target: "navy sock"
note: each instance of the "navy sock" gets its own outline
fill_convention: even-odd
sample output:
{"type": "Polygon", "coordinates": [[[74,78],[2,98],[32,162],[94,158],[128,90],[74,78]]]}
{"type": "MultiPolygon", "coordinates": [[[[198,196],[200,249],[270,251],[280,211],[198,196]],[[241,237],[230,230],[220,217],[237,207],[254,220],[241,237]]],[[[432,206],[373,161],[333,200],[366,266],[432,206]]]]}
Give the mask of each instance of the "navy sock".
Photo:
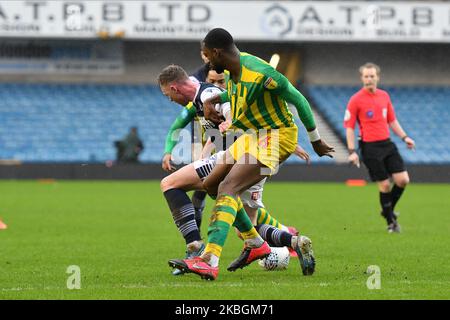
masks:
{"type": "Polygon", "coordinates": [[[283,246],[291,247],[292,235],[289,233],[281,230],[271,225],[262,224],[255,227],[258,232],[265,241],[267,241],[270,246],[275,247],[285,247],[283,246]]]}
{"type": "Polygon", "coordinates": [[[165,197],[172,213],[173,218],[178,229],[183,236],[187,244],[192,242],[201,240],[200,233],[195,220],[195,210],[193,205],[190,199],[184,190],[180,189],[170,189],[163,193],[165,197]]]}
{"type": "Polygon", "coordinates": [[[204,191],[195,191],[193,195],[192,196],[192,201],[195,211],[195,218],[197,225],[198,228],[200,229],[202,219],[203,211],[205,207],[206,200],[205,199],[207,195],[208,194],[204,191]]]}

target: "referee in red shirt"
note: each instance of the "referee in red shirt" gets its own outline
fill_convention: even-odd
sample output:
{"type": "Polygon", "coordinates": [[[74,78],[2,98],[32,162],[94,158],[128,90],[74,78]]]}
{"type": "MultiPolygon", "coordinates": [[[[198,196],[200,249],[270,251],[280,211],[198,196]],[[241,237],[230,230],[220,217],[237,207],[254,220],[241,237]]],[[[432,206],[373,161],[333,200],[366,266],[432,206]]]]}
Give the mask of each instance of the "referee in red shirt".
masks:
{"type": "Polygon", "coordinates": [[[376,88],[380,78],[380,69],[376,64],[367,63],[359,68],[363,88],[353,95],[349,101],[345,114],[344,123],[346,130],[347,145],[349,153],[348,161],[359,167],[360,166],[359,157],[355,147],[355,125],[357,121],[360,128],[360,148],[362,161],[368,169],[370,178],[377,183],[380,194],[382,213],[387,222],[389,232],[400,232],[400,226],[397,221],[397,217],[394,213],[395,206],[409,181],[409,176],[401,156],[396,146],[390,139],[389,128],[404,141],[409,149],[415,148],[415,141],[407,135],[396,118],[394,110],[389,95],[386,91],[376,88]],[[391,187],[390,177],[393,181],[393,187],[391,187]]]}

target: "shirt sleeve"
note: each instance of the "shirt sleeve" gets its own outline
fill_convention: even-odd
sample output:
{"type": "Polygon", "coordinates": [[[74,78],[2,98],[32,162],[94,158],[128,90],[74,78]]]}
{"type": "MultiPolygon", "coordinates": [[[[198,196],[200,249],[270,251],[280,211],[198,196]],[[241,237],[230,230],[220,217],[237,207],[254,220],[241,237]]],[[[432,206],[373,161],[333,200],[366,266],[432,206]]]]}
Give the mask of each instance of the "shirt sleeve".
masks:
{"type": "Polygon", "coordinates": [[[358,114],[358,105],[355,98],[353,96],[349,101],[349,102],[345,111],[344,122],[344,128],[350,128],[355,129],[355,126],[358,114]]]}
{"type": "Polygon", "coordinates": [[[196,110],[192,103],[189,103],[181,112],[172,124],[166,137],[164,152],[166,154],[171,154],[174,148],[178,142],[178,138],[176,134],[176,131],[185,127],[191,122],[194,118],[196,114],[196,110]]]}
{"type": "Polygon", "coordinates": [[[308,131],[314,130],[316,127],[315,120],[309,103],[305,97],[295,88],[285,76],[271,67],[265,72],[265,76],[263,80],[263,84],[265,89],[270,90],[281,97],[286,101],[294,105],[296,108],[301,121],[308,131]]]}
{"type": "Polygon", "coordinates": [[[229,98],[228,93],[227,91],[223,91],[219,96],[220,96],[221,103],[229,102],[229,98]]]}
{"type": "Polygon", "coordinates": [[[388,102],[387,115],[387,119],[388,123],[391,123],[396,120],[396,117],[395,112],[393,107],[392,102],[388,94],[387,96],[388,102]]]}
{"type": "Polygon", "coordinates": [[[222,92],[222,90],[216,87],[211,87],[208,87],[201,92],[200,99],[202,103],[203,103],[210,98],[221,94],[222,92]]]}
{"type": "Polygon", "coordinates": [[[231,106],[229,102],[222,104],[222,111],[223,115],[226,120],[232,120],[231,113],[231,106]]]}
{"type": "MultiPolygon", "coordinates": [[[[202,92],[200,98],[202,102],[203,102],[210,98],[222,93],[222,90],[218,88],[214,87],[209,87],[202,92]]],[[[223,103],[219,103],[215,105],[215,110],[225,117],[226,118],[227,113],[229,115],[231,111],[230,103],[229,102],[225,102],[223,103]]]]}

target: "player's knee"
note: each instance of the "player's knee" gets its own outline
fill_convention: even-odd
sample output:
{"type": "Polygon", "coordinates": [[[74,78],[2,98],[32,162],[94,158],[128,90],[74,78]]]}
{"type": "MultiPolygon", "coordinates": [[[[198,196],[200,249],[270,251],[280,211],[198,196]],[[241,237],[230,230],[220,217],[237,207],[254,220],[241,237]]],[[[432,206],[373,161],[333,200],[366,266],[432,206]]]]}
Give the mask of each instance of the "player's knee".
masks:
{"type": "Polygon", "coordinates": [[[236,191],[233,183],[230,179],[225,179],[219,184],[218,189],[218,194],[225,194],[234,195],[236,191]]]}
{"type": "Polygon", "coordinates": [[[217,194],[217,185],[214,183],[212,183],[207,179],[203,181],[203,188],[208,194],[208,195],[212,196],[216,196],[217,194]]]}
{"type": "Polygon", "coordinates": [[[404,175],[406,176],[401,177],[396,183],[398,187],[404,188],[409,184],[410,180],[408,175],[404,175]]]}
{"type": "Polygon", "coordinates": [[[162,192],[164,192],[170,189],[174,188],[172,178],[171,180],[170,176],[166,176],[168,177],[163,178],[160,183],[160,187],[162,192]]]}
{"type": "Polygon", "coordinates": [[[391,186],[389,180],[385,180],[387,181],[383,181],[378,183],[380,193],[381,192],[386,193],[390,192],[391,186]]]}

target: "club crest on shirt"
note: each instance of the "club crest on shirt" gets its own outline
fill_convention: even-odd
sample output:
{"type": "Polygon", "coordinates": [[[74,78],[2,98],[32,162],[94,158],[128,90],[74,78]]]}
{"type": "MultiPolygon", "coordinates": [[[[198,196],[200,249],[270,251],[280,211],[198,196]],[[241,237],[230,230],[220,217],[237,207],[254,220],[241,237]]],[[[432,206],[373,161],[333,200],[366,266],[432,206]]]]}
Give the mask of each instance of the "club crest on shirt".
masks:
{"type": "Polygon", "coordinates": [[[374,112],[372,110],[368,110],[366,113],[366,116],[370,119],[372,119],[374,116],[374,112]]]}
{"type": "Polygon", "coordinates": [[[266,136],[262,138],[258,141],[258,146],[263,149],[267,149],[269,147],[271,138],[270,136],[266,136]]]}
{"type": "Polygon", "coordinates": [[[272,90],[276,88],[277,88],[278,84],[277,83],[273,78],[269,77],[264,83],[264,87],[267,89],[272,90]]]}
{"type": "Polygon", "coordinates": [[[351,114],[349,110],[347,109],[345,112],[344,121],[349,121],[351,118],[351,114]]]}

